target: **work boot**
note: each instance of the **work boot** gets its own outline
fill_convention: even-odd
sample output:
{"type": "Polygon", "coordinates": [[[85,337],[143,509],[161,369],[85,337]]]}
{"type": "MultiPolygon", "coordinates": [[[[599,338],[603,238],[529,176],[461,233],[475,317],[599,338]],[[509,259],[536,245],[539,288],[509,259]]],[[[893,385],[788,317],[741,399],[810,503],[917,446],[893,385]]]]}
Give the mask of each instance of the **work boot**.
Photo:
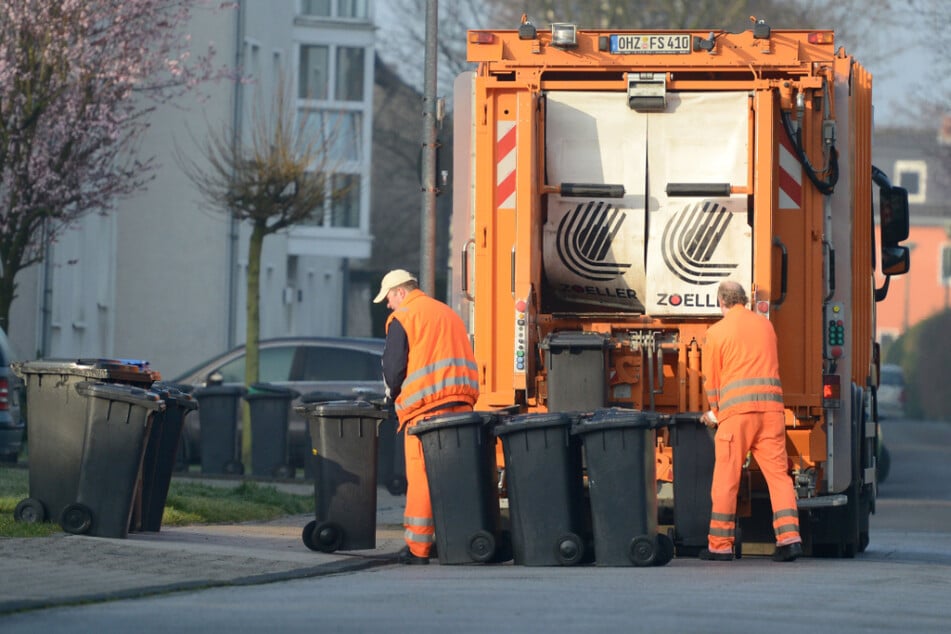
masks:
{"type": "Polygon", "coordinates": [[[397,553],[397,562],[406,565],[429,565],[429,557],[420,557],[413,554],[410,550],[408,546],[406,546],[397,553]]]}
{"type": "Polygon", "coordinates": [[[715,561],[732,561],[734,557],[733,553],[711,552],[709,549],[705,548],[700,551],[698,556],[700,560],[715,561]]]}
{"type": "Polygon", "coordinates": [[[800,542],[793,543],[777,547],[772,557],[774,562],[791,562],[803,555],[803,550],[800,542]]]}

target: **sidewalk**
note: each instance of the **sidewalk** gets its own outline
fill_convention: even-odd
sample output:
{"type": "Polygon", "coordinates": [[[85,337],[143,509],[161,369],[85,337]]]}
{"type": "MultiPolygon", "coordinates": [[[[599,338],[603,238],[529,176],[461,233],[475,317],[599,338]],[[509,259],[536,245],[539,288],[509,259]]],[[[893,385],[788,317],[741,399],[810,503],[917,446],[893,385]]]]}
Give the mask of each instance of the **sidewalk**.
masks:
{"type": "MultiPolygon", "coordinates": [[[[130,597],[215,586],[254,584],[339,573],[394,563],[396,554],[403,545],[402,515],[405,498],[393,496],[382,486],[378,491],[376,548],[372,550],[326,553],[312,551],[305,546],[301,537],[303,527],[314,518],[313,514],[285,517],[274,521],[226,525],[167,527],[156,533],[130,533],[127,539],[100,538],[60,533],[46,538],[0,539],[0,614],[21,610],[130,597]]],[[[280,483],[278,488],[304,494],[313,493],[313,484],[280,483]]]]}

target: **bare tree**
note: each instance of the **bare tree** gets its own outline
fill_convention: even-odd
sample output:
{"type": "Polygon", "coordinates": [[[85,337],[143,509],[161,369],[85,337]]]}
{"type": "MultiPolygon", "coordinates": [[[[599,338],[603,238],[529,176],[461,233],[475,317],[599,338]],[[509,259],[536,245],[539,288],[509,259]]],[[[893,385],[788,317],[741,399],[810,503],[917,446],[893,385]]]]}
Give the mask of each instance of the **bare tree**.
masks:
{"type": "MultiPolygon", "coordinates": [[[[333,190],[331,158],[338,131],[331,125],[317,124],[296,116],[290,88],[293,82],[279,73],[269,106],[259,91],[251,113],[247,138],[231,124],[225,124],[209,133],[205,139],[195,141],[206,163],[198,163],[178,148],[177,155],[179,164],[204,198],[206,207],[250,224],[246,289],[246,345],[245,382],[248,386],[259,380],[260,276],[263,241],[267,236],[313,219],[320,223],[325,205],[347,193],[343,188],[333,190]]],[[[251,433],[250,418],[246,408],[242,426],[242,463],[251,465],[251,433]]]]}

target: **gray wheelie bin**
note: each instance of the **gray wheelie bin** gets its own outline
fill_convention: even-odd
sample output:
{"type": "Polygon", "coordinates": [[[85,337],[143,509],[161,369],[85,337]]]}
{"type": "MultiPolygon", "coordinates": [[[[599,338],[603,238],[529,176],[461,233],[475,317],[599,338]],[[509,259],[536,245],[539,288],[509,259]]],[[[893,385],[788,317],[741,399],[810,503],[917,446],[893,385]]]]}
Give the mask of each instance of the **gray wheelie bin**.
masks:
{"type": "Polygon", "coordinates": [[[301,394],[295,390],[268,383],[256,383],[251,385],[248,392],[242,397],[249,403],[252,441],[251,456],[251,472],[257,476],[270,476],[282,478],[294,478],[294,470],[290,462],[288,440],[288,428],[291,402],[301,394]]]}
{"type": "Polygon", "coordinates": [[[563,413],[527,414],[504,419],[493,431],[502,443],[508,496],[514,559],[514,564],[535,566],[575,565],[585,560],[586,550],[590,560],[591,548],[587,534],[581,444],[580,438],[571,434],[574,417],[563,413]]]}
{"type": "Polygon", "coordinates": [[[75,390],[77,384],[90,381],[115,382],[146,388],[159,378],[158,373],[151,371],[146,362],[109,359],[45,359],[11,364],[11,369],[23,380],[26,393],[28,418],[27,433],[29,448],[29,496],[17,505],[14,515],[17,520],[27,522],[58,521],[65,507],[76,501],[76,489],[82,461],[85,435],[85,398],[75,390]]]}
{"type": "Polygon", "coordinates": [[[498,474],[495,456],[495,439],[491,432],[498,419],[496,413],[462,412],[438,415],[425,419],[407,430],[409,434],[417,436],[422,444],[434,518],[436,545],[440,564],[495,563],[511,559],[511,536],[502,530],[498,488],[498,474]]]}
{"type": "Polygon", "coordinates": [[[137,480],[141,469],[145,445],[154,413],[162,410],[166,406],[157,393],[129,385],[92,382],[82,382],[75,386],[76,392],[85,399],[85,437],[75,499],[62,510],[59,521],[65,532],[102,537],[123,538],[128,534],[137,480]]]}
{"type": "Polygon", "coordinates": [[[315,519],[307,524],[302,531],[302,542],[312,550],[323,552],[370,549],[376,548],[376,522],[377,484],[376,471],[378,426],[385,413],[367,401],[328,401],[299,406],[296,411],[307,416],[313,452],[315,519]]]}
{"type": "Polygon", "coordinates": [[[661,415],[620,408],[603,408],[588,417],[583,417],[572,429],[572,433],[582,438],[588,478],[596,564],[606,566],[641,566],[664,565],[674,557],[673,543],[667,535],[659,535],[657,525],[656,465],[655,460],[656,428],[667,421],[661,415]]]}
{"type": "Polygon", "coordinates": [[[201,464],[201,473],[206,474],[223,474],[240,475],[244,473],[244,466],[240,460],[240,455],[238,430],[241,398],[246,392],[244,386],[222,385],[211,385],[194,391],[193,396],[198,400],[199,429],[201,464]]]}
{"type": "Polygon", "coordinates": [[[156,532],[160,530],[172,474],[179,458],[178,451],[186,413],[198,408],[198,403],[191,395],[180,390],[170,384],[154,383],[151,389],[165,402],[165,409],[159,411],[154,415],[143,459],[141,481],[133,511],[134,520],[129,529],[156,532]]]}

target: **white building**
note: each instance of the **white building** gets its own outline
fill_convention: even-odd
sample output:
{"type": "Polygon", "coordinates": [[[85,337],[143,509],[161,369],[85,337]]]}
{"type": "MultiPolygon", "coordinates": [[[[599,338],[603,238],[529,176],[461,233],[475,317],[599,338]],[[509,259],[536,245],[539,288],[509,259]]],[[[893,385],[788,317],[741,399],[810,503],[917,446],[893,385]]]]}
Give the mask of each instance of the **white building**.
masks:
{"type": "Polygon", "coordinates": [[[16,358],[120,357],[144,359],[170,379],[197,363],[244,341],[248,228],[236,225],[223,213],[208,210],[176,159],[176,149],[202,160],[195,139],[203,139],[209,129],[232,123],[245,130],[256,90],[270,91],[281,68],[288,68],[296,89],[298,114],[308,117],[310,127],[333,126],[339,139],[333,161],[335,182],[352,184],[347,200],[327,202],[313,224],[265,238],[261,272],[261,338],[288,335],[370,335],[369,296],[350,300],[357,309],[347,310],[349,265],[370,255],[370,181],[374,51],[373,0],[240,0],[237,10],[197,11],[190,31],[197,46],[213,40],[221,63],[236,63],[254,82],[239,85],[224,81],[208,88],[210,99],[167,106],[155,114],[141,153],[155,156],[160,166],[147,191],[119,203],[117,212],[106,217],[90,216],[52,247],[47,263],[20,273],[18,295],[11,312],[10,336],[16,358]]]}

